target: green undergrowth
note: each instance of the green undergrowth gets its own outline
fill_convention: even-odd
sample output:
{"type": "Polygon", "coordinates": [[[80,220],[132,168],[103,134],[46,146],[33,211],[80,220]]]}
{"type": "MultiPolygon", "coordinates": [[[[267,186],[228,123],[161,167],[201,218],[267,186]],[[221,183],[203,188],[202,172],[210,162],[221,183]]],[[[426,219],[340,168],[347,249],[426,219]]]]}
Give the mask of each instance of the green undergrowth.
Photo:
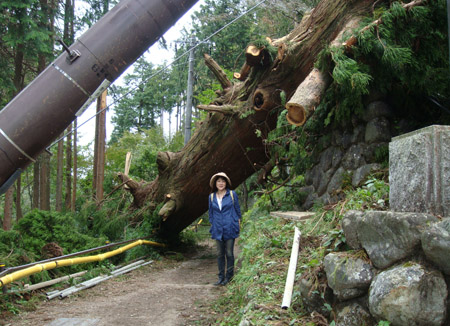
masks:
{"type": "MultiPolygon", "coordinates": [[[[304,223],[274,217],[270,216],[270,203],[266,196],[261,197],[243,217],[243,226],[238,245],[241,251],[239,256],[235,278],[227,287],[226,294],[213,304],[214,315],[218,317],[214,325],[239,325],[245,318],[252,325],[332,325],[333,321],[318,314],[308,314],[303,307],[298,285],[302,278],[312,282],[314,291],[323,295],[325,291],[325,276],[322,263],[324,256],[331,251],[344,251],[349,250],[340,223],[346,212],[352,209],[384,210],[388,207],[389,186],[382,180],[371,178],[360,188],[347,190],[345,200],[333,205],[314,207],[314,215],[304,223]],[[296,279],[290,309],[282,310],[281,306],[290,257],[295,225],[301,232],[300,250],[296,273],[296,279]]],[[[365,253],[348,251],[349,254],[362,255],[365,253]]],[[[324,310],[330,310],[331,306],[325,306],[324,310]]],[[[287,191],[281,188],[277,191],[287,191]]]]}
{"type": "MultiPolygon", "coordinates": [[[[29,264],[57,256],[70,254],[126,240],[141,239],[146,239],[158,242],[163,242],[156,234],[159,227],[159,218],[155,212],[151,213],[145,208],[140,210],[119,212],[118,205],[122,204],[118,200],[115,205],[106,205],[101,209],[93,202],[86,202],[82,209],[77,213],[33,210],[14,224],[12,230],[6,231],[0,229],[0,260],[7,268],[29,264]],[[44,249],[50,245],[50,250],[44,249]]],[[[31,310],[40,299],[40,293],[49,292],[49,288],[36,291],[31,295],[27,293],[19,293],[25,284],[34,284],[85,270],[88,272],[78,282],[92,278],[102,274],[106,274],[120,266],[137,259],[159,259],[161,252],[168,250],[177,250],[195,242],[197,235],[188,229],[178,237],[171,239],[169,249],[144,245],[140,245],[108,259],[96,262],[57,268],[40,272],[18,280],[7,286],[9,294],[0,296],[0,317],[31,310]]],[[[90,252],[77,257],[96,255],[117,249],[125,244],[90,252]]],[[[72,285],[66,282],[52,286],[54,288],[60,288],[72,285]]]]}

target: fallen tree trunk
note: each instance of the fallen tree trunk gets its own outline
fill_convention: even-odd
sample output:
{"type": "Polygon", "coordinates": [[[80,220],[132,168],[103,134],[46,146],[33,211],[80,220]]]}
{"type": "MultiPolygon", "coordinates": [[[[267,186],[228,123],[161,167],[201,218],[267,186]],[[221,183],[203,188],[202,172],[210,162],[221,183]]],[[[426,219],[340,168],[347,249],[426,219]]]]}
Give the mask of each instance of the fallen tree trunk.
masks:
{"type": "MultiPolygon", "coordinates": [[[[176,153],[159,153],[157,161],[159,175],[154,181],[144,184],[129,180],[128,176],[120,173],[120,178],[126,183],[134,197],[134,206],[141,207],[148,204],[151,209],[164,202],[159,212],[162,219],[162,230],[166,232],[180,232],[208,209],[209,178],[214,174],[221,171],[228,173],[235,188],[270,160],[263,141],[269,132],[275,128],[278,113],[283,109],[279,93],[284,92],[287,98],[291,98],[298,86],[310,74],[317,56],[324,46],[334,40],[350,20],[370,12],[374,0],[324,0],[287,36],[271,43],[279,48],[279,56],[269,65],[256,65],[251,68],[255,73],[249,74],[251,77],[231,85],[222,76],[218,76],[225,91],[210,105],[202,108],[217,112],[209,114],[197,127],[195,134],[182,150],[176,153]],[[224,105],[222,112],[217,108],[224,105]]],[[[208,57],[208,63],[215,71],[220,71],[208,57]]]]}

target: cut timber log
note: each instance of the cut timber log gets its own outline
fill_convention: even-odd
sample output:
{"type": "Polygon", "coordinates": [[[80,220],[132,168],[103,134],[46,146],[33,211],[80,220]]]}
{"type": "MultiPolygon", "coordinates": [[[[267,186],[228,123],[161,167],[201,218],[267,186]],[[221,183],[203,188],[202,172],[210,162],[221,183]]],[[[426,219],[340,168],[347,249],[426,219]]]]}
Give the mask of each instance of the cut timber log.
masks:
{"type": "Polygon", "coordinates": [[[223,70],[212,57],[207,54],[204,54],[204,59],[207,66],[214,74],[224,90],[231,87],[232,85],[231,81],[228,78],[223,70]]]}
{"type": "Polygon", "coordinates": [[[331,80],[331,78],[325,73],[320,72],[318,69],[314,68],[304,81],[300,84],[294,94],[285,106],[288,111],[286,118],[291,125],[302,126],[312,114],[317,106],[320,102],[331,80]]]}

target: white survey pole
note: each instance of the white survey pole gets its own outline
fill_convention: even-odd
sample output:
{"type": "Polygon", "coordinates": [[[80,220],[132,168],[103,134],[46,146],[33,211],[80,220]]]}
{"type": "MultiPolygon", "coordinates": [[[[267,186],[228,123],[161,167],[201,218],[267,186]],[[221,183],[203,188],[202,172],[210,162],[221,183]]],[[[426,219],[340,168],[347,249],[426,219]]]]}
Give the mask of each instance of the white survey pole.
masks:
{"type": "Polygon", "coordinates": [[[294,282],[298,257],[301,233],[297,227],[295,227],[295,231],[294,236],[292,248],[290,260],[286,281],[284,294],[283,299],[281,306],[282,309],[286,309],[290,306],[291,302],[294,282]]]}

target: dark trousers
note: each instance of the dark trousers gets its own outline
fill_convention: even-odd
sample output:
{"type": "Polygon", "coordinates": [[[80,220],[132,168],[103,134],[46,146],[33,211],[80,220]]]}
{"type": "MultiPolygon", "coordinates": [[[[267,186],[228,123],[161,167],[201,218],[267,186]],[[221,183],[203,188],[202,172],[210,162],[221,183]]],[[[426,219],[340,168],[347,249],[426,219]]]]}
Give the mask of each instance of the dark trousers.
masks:
{"type": "Polygon", "coordinates": [[[219,272],[218,277],[219,275],[219,280],[231,280],[234,274],[234,245],[235,239],[225,240],[221,241],[216,239],[217,259],[219,272]],[[226,267],[226,274],[225,271],[225,265],[226,267]]]}

